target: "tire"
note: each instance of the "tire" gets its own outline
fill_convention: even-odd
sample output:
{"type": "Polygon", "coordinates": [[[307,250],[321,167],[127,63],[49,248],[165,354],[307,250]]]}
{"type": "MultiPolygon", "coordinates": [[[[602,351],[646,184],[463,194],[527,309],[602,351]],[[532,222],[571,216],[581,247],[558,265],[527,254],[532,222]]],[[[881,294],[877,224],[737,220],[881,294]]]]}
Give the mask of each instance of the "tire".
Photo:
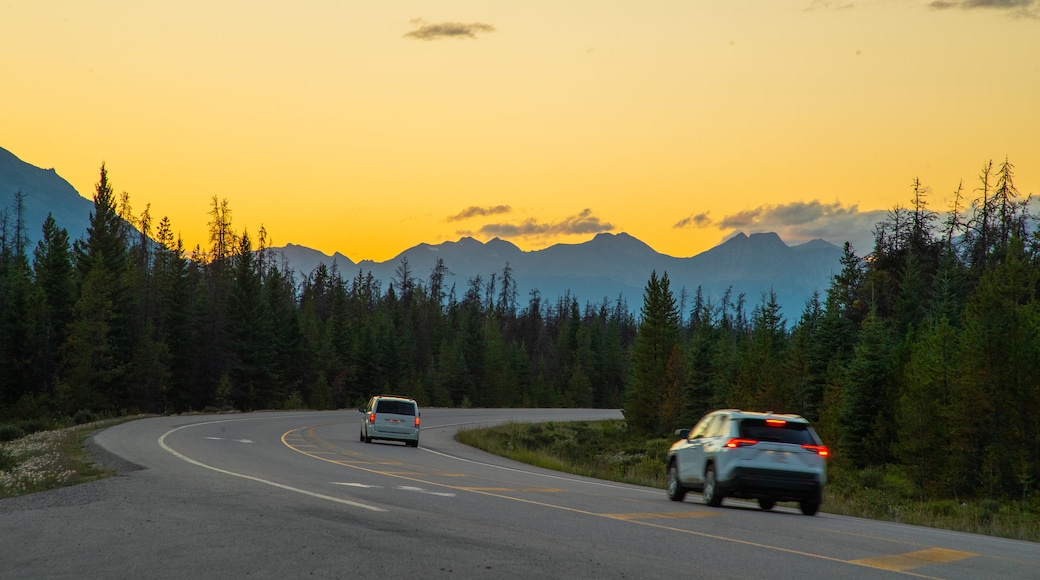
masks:
{"type": "Polygon", "coordinates": [[[364,433],[365,432],[361,431],[359,433],[359,440],[362,442],[366,442],[365,438],[364,433]]]}
{"type": "Polygon", "coordinates": [[[674,461],[669,464],[667,475],[667,493],[670,500],[679,502],[683,501],[687,491],[679,479],[677,465],[674,461]]]}
{"type": "Polygon", "coordinates": [[[771,498],[759,498],[758,502],[761,509],[767,511],[772,510],[776,503],[775,499],[771,498]]]}
{"type": "Polygon", "coordinates": [[[418,446],[418,440],[414,440],[416,441],[409,441],[407,442],[408,446],[415,448],[419,447],[418,446]]]}
{"type": "Polygon", "coordinates": [[[802,501],[799,505],[802,513],[807,516],[812,516],[816,514],[820,506],[820,501],[802,501]]]}
{"type": "Polygon", "coordinates": [[[723,499],[723,495],[718,487],[714,465],[709,465],[705,474],[703,490],[702,492],[704,503],[712,507],[717,507],[721,506],[723,499]]]}

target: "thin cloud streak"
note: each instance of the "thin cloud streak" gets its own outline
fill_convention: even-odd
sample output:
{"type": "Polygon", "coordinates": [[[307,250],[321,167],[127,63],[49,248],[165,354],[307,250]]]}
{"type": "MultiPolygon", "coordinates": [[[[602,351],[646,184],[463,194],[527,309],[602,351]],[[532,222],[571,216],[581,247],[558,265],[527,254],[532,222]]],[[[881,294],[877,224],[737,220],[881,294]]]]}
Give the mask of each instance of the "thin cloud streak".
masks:
{"type": "Polygon", "coordinates": [[[849,240],[857,251],[869,251],[873,244],[873,234],[876,223],[886,220],[887,212],[883,210],[860,211],[857,205],[843,206],[839,201],[829,204],[815,200],[777,205],[766,205],[741,211],[716,220],[710,218],[707,213],[692,215],[676,223],[672,228],[714,228],[724,232],[723,239],[727,239],[738,232],[752,233],[775,232],[786,242],[795,245],[817,239],[822,239],[839,245],[849,240]],[[857,236],[849,238],[854,231],[857,236]]]}
{"type": "Polygon", "coordinates": [[[484,207],[474,206],[470,206],[454,216],[450,216],[446,218],[446,222],[451,222],[462,221],[470,218],[510,213],[513,209],[508,205],[497,205],[484,207]]]}
{"type": "Polygon", "coordinates": [[[490,33],[496,30],[492,25],[481,23],[462,23],[450,22],[427,24],[418,19],[411,22],[421,25],[417,29],[404,34],[404,38],[426,41],[432,41],[447,38],[467,38],[476,39],[478,33],[490,33]]]}
{"type": "Polygon", "coordinates": [[[984,10],[1005,11],[1012,17],[1040,18],[1040,7],[1037,0],[934,0],[929,4],[930,8],[937,10],[959,9],[964,10],[975,10],[980,9],[984,10]]]}
{"type": "MultiPolygon", "coordinates": [[[[576,215],[570,216],[558,222],[543,222],[530,218],[519,223],[494,223],[484,225],[476,232],[483,236],[505,238],[543,239],[566,235],[580,235],[595,234],[613,231],[616,226],[602,220],[593,214],[591,209],[586,209],[576,215]]],[[[473,231],[458,231],[458,235],[474,235],[473,231]]]]}

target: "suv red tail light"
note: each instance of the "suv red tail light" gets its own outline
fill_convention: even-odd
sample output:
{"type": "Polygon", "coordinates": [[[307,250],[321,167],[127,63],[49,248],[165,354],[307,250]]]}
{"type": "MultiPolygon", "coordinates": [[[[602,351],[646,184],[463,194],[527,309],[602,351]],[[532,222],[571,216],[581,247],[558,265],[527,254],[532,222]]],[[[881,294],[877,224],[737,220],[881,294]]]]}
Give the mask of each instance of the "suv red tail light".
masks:
{"type": "Polygon", "coordinates": [[[803,444],[801,447],[808,450],[814,452],[823,457],[827,457],[829,454],[828,448],[824,445],[817,445],[803,444]]]}
{"type": "Polygon", "coordinates": [[[725,447],[730,448],[734,448],[745,447],[754,445],[758,443],[758,441],[753,439],[733,438],[726,443],[725,447]]]}

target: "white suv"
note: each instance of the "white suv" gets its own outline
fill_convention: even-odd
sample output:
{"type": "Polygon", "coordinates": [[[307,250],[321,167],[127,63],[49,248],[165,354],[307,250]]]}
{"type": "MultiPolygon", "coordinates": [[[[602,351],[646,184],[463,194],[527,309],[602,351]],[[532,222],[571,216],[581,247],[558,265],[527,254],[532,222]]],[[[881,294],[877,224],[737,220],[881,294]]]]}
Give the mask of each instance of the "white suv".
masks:
{"type": "Polygon", "coordinates": [[[702,492],[704,502],[717,508],[726,496],[757,500],[762,510],[772,509],[777,501],[798,501],[803,515],[815,515],[821,503],[826,480],[826,459],[829,451],[806,420],[798,415],[750,412],[733,409],[713,411],[704,416],[692,430],[682,429],[675,432],[681,439],[671,446],[667,454],[668,496],[674,501],[682,501],[689,490],[702,492]]]}
{"type": "Polygon", "coordinates": [[[360,440],[368,444],[374,439],[401,441],[412,447],[418,447],[420,428],[420,412],[416,401],[408,397],[385,395],[380,395],[371,398],[365,407],[358,410],[365,414],[361,424],[360,440]]]}

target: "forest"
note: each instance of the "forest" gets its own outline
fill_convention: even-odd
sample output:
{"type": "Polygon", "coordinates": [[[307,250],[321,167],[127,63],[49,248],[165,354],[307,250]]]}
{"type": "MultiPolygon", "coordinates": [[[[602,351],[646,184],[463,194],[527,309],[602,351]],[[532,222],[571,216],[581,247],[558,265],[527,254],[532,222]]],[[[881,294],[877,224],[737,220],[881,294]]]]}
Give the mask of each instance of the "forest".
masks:
{"type": "Polygon", "coordinates": [[[627,428],[654,438],[691,425],[708,410],[725,407],[803,414],[832,449],[832,465],[851,470],[894,465],[904,469],[926,497],[1036,499],[1040,465],[1040,230],[1013,182],[1014,166],[985,163],[969,196],[959,185],[952,206],[936,212],[927,205],[928,188],[914,179],[908,207],[896,207],[875,228],[873,249],[861,256],[848,244],[831,285],[808,300],[796,318],[788,320],[773,295],[705,298],[700,289],[672,289],[666,271],[651,275],[637,312],[623,299],[583,303],[569,295],[546,301],[537,291],[520,298],[510,268],[450,285],[450,266],[441,262],[429,272],[414,272],[403,259],[386,289],[368,273],[325,268],[298,274],[269,248],[267,231],[235,231],[228,201],[212,198],[208,247],[184,248],[167,218],[155,224],[147,209],[135,215],[127,193],[117,196],[102,164],[87,235],[75,241],[49,217],[36,247],[28,248],[21,192],[0,215],[0,422],[84,421],[104,415],[358,407],[371,395],[390,392],[415,397],[423,407],[623,407],[627,428]]]}

